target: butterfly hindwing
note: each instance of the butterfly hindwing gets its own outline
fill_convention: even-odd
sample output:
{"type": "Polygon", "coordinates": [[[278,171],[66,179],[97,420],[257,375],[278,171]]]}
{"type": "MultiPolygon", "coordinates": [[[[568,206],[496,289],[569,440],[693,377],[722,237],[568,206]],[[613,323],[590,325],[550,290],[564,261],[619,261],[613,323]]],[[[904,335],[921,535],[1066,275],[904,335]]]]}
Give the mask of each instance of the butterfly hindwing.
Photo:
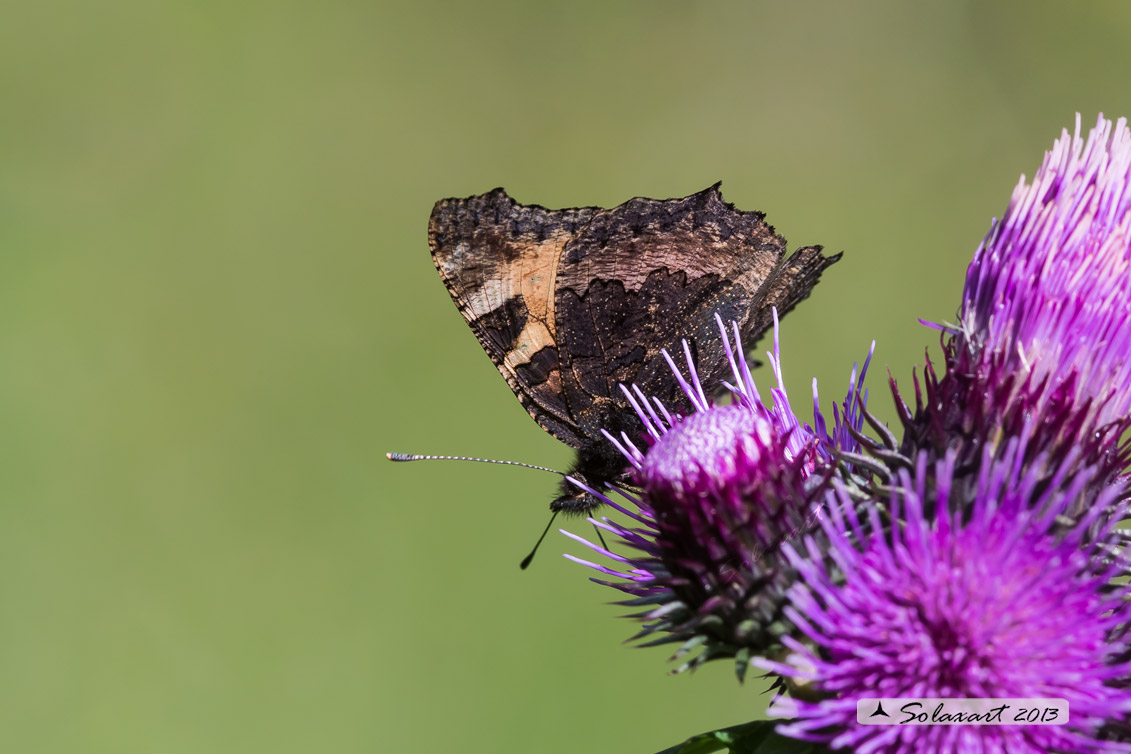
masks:
{"type": "Polygon", "coordinates": [[[619,390],[619,384],[638,384],[644,393],[674,407],[686,403],[661,350],[678,355],[685,337],[694,350],[700,379],[712,391],[728,369],[714,314],[739,324],[745,342],[750,345],[772,324],[771,304],[789,308],[808,295],[824,267],[834,262],[810,247],[785,262],[786,241],[765,222],[763,213],[739,211],[723,200],[716,185],[695,195],[673,200],[634,199],[615,208],[596,213],[565,247],[557,278],[556,325],[563,389],[583,435],[598,436],[601,428],[619,430],[632,419],[619,390]]]}

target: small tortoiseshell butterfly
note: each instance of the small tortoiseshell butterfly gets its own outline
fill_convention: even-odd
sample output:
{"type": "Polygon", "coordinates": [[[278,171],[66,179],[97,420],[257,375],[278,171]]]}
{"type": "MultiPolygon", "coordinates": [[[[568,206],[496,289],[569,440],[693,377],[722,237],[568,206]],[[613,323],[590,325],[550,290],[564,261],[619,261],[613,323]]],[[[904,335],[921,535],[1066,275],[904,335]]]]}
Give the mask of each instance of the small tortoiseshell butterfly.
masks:
{"type": "MultiPolygon", "coordinates": [[[[625,463],[600,431],[638,433],[638,420],[617,386],[635,384],[673,409],[686,403],[661,351],[678,352],[683,338],[689,340],[702,383],[713,386],[726,376],[727,363],[714,318],[737,322],[747,348],[772,325],[772,306],[783,315],[808,296],[824,270],[841,256],[823,256],[820,246],[802,247],[786,259],[786,240],[765,222],[763,213],[739,211],[723,200],[717,185],[685,198],[664,200],[634,198],[612,209],[590,207],[556,210],[517,203],[502,189],[464,199],[443,199],[434,206],[429,225],[429,242],[435,264],[458,309],[523,406],[545,431],[579,452],[570,474],[596,490],[623,476],[625,463]]],[[[559,496],[550,503],[551,510],[586,514],[601,503],[563,480],[559,496]]]]}

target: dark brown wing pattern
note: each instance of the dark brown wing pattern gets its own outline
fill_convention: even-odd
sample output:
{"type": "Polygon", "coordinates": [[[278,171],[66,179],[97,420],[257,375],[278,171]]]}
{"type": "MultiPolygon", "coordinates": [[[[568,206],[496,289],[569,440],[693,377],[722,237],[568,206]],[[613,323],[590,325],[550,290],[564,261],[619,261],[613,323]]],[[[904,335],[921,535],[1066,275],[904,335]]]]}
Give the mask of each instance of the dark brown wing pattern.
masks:
{"type": "Polygon", "coordinates": [[[772,324],[771,305],[777,305],[782,314],[808,295],[823,269],[835,261],[811,246],[785,261],[786,240],[764,221],[764,213],[739,211],[723,200],[717,185],[685,198],[662,201],[638,198],[595,214],[565,246],[556,284],[557,335],[563,390],[583,435],[592,436],[602,427],[620,429],[624,402],[617,385],[634,383],[672,407],[685,402],[660,350],[678,353],[683,337],[693,345],[700,377],[710,390],[726,373],[725,352],[718,333],[714,314],[738,323],[749,346],[772,324]]]}

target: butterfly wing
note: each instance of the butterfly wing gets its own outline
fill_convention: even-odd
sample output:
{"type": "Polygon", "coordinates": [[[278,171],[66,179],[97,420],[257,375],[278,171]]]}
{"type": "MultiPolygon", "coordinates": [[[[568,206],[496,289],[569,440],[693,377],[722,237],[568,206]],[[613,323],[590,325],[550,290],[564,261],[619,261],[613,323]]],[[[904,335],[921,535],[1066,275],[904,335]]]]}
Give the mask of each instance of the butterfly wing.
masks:
{"type": "Polygon", "coordinates": [[[670,407],[686,403],[660,351],[680,352],[683,337],[692,345],[700,378],[710,391],[726,373],[727,363],[713,315],[738,323],[745,343],[752,344],[772,323],[771,306],[777,306],[781,316],[809,294],[824,269],[840,257],[824,257],[818,247],[808,247],[785,259],[786,242],[764,220],[764,213],[739,211],[723,200],[717,185],[682,199],[660,200],[637,198],[615,208],[596,212],[565,246],[557,273],[555,309],[560,378],[565,400],[583,437],[600,438],[600,429],[632,431],[633,420],[619,392],[618,384],[635,384],[670,407]]]}
{"type": "Polygon", "coordinates": [[[526,410],[543,429],[567,445],[580,448],[584,440],[562,392],[557,327],[555,288],[563,247],[599,209],[593,208],[550,210],[539,206],[518,204],[500,188],[482,195],[463,199],[446,199],[436,203],[429,222],[429,239],[433,260],[452,298],[482,346],[526,410]]]}

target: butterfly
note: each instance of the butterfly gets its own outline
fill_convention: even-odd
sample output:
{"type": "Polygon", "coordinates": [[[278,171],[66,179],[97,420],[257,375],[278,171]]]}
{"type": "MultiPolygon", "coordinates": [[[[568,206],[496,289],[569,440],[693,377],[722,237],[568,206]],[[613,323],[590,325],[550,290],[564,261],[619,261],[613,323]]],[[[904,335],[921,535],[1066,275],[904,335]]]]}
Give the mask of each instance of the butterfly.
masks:
{"type": "MultiPolygon", "coordinates": [[[[625,461],[601,432],[639,434],[638,418],[621,393],[619,385],[635,385],[670,408],[686,402],[662,354],[688,340],[703,384],[716,386],[729,368],[714,316],[737,323],[747,348],[772,325],[772,307],[782,316],[810,294],[825,269],[841,257],[823,255],[821,246],[805,246],[786,258],[786,242],[759,212],[741,211],[724,201],[717,184],[685,198],[661,200],[637,197],[611,209],[587,207],[556,210],[518,203],[500,188],[481,195],[436,202],[427,230],[433,261],[459,311],[524,408],[545,431],[578,452],[569,474],[596,491],[624,479],[625,461]]],[[[559,495],[550,504],[551,511],[589,514],[601,501],[563,479],[559,495]]]]}

